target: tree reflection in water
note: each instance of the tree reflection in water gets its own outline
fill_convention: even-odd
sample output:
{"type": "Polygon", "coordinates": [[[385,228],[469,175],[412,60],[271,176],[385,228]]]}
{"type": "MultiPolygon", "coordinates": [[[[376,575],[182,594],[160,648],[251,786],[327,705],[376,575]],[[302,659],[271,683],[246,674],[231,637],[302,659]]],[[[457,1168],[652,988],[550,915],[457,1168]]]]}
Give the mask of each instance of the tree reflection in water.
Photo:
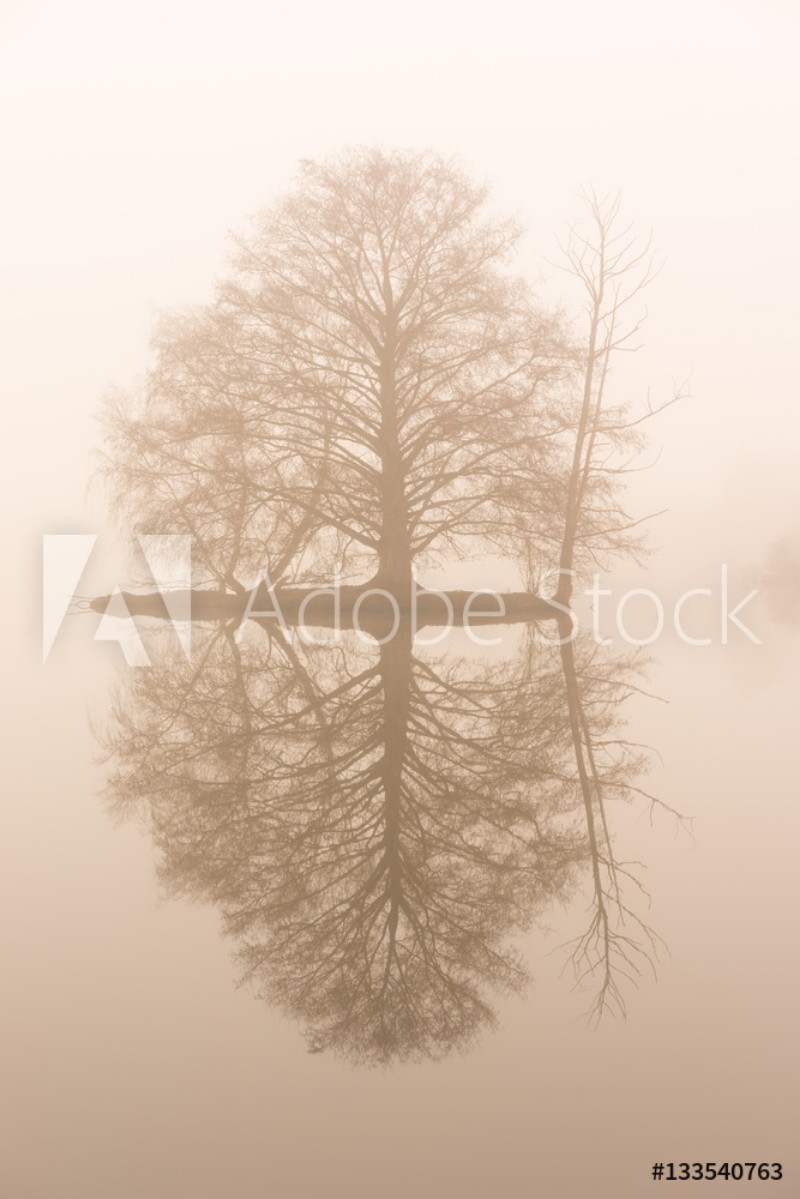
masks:
{"type": "MultiPolygon", "coordinates": [[[[133,672],[118,699],[106,742],[117,767],[109,788],[120,810],[143,810],[152,825],[164,879],[177,891],[215,902],[239,948],[243,971],[268,998],[305,1024],[311,1045],[367,1062],[438,1055],[469,1043],[492,1018],[492,997],[525,981],[514,937],[586,879],[591,892],[589,924],[572,954],[579,981],[595,983],[594,1013],[624,1005],[619,981],[653,960],[654,935],[627,904],[623,883],[637,882],[614,858],[606,801],[635,794],[643,760],[614,730],[632,675],[594,642],[570,641],[573,577],[637,550],[638,530],[619,499],[642,419],[605,402],[611,364],[641,325],[626,309],[652,275],[650,255],[619,221],[619,200],[586,194],[586,224],[572,230],[564,249],[567,268],[581,286],[586,319],[583,346],[560,315],[546,312],[507,265],[516,229],[486,213],[485,192],[438,155],[354,151],[328,164],[306,163],[296,190],[257,221],[211,305],[162,321],[155,340],[156,360],[138,404],[116,396],[108,411],[107,477],[131,533],[190,537],[194,574],[188,606],[196,632],[191,662],[165,644],[152,669],[133,672]],[[497,658],[416,647],[407,603],[416,569],[500,554],[528,587],[503,599],[515,653],[497,658]],[[341,643],[310,647],[294,625],[330,626],[330,613],[312,589],[332,583],[336,568],[346,582],[341,643]],[[286,626],[246,607],[254,575],[265,566],[287,613],[286,626]],[[369,644],[352,627],[363,591],[387,591],[400,605],[399,626],[389,638],[371,601],[360,608],[369,644]],[[552,595],[532,577],[558,580],[552,595]]],[[[162,598],[153,594],[127,598],[131,615],[166,616],[162,598]]],[[[466,593],[448,592],[459,624],[466,593]]],[[[442,623],[428,600],[422,625],[442,623]]]]}
{"type": "MultiPolygon", "coordinates": [[[[175,892],[215,903],[238,946],[242,969],[263,995],[303,1023],[313,1049],[333,1048],[360,1062],[437,1056],[470,1043],[493,1020],[492,995],[521,988],[526,974],[513,937],[573,890],[590,857],[558,648],[524,630],[515,654],[498,661],[440,650],[415,653],[408,620],[382,646],[346,631],[341,646],[310,646],[269,619],[259,619],[237,639],[235,621],[197,626],[192,665],[166,634],[159,634],[154,668],[129,672],[116,703],[108,745],[117,765],[109,788],[118,811],[146,813],[159,854],[161,879],[175,892]]],[[[620,687],[594,670],[585,650],[581,667],[583,707],[598,742],[613,719],[620,687]]],[[[638,763],[606,752],[601,768],[608,787],[623,788],[638,763]]]]}

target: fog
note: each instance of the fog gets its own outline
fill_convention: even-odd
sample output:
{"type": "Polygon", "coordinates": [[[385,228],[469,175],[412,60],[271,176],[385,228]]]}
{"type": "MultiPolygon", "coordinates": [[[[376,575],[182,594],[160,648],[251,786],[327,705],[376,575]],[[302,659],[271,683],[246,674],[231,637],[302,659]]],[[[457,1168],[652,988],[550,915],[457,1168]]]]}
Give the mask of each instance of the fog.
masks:
{"type": "MultiPolygon", "coordinates": [[[[0,1196],[10,1199],[252,1196],[405,1196],[644,1195],[654,1161],[782,1161],[788,1189],[797,1170],[797,1038],[795,681],[799,664],[795,340],[798,315],[797,17],[789,3],[677,5],[660,14],[626,3],[563,10],[503,3],[489,10],[415,4],[392,13],[356,3],[294,11],[243,4],[203,10],[169,1],[125,11],[96,3],[9,3],[3,10],[3,322],[5,617],[2,1096],[0,1196]],[[208,300],[228,254],[228,233],[287,189],[300,160],[374,144],[457,154],[468,174],[491,183],[493,210],[516,215],[526,229],[521,265],[547,301],[578,304],[574,283],[550,264],[583,182],[622,193],[625,213],[652,239],[664,266],[649,288],[640,351],[621,359],[612,380],[614,398],[658,405],[680,388],[690,394],[650,422],[642,472],[630,476],[625,506],[637,516],[652,512],[649,560],[619,565],[610,587],[653,589],[668,609],[690,588],[712,591],[686,607],[686,629],[713,644],[687,645],[670,628],[651,647],[647,691],[627,704],[628,736],[658,751],[646,787],[692,820],[688,830],[645,802],[613,810],[620,859],[641,861],[652,905],[645,914],[667,945],[656,972],[626,992],[628,1016],[586,1027],[587,995],[574,993],[558,947],[581,927],[587,895],[553,906],[519,944],[533,981],[522,995],[497,1000],[499,1024],[461,1054],[371,1071],[324,1053],[309,1054],[300,1027],[235,982],[237,972],[215,906],[169,897],[156,879],[156,855],[143,826],[113,821],[102,793],[109,771],[98,746],[113,683],[125,670],[118,646],[94,643],[88,618],[67,619],[45,667],[41,660],[41,538],[44,533],[98,532],[99,550],[81,583],[82,595],[109,592],[121,555],[99,488],[87,489],[101,435],[95,417],[108,385],[131,386],[150,364],[149,336],[157,312],[208,300]],[[757,641],[721,618],[721,566],[728,568],[731,605],[759,590],[741,614],[757,641]]],[[[461,563],[450,585],[470,587],[475,576],[461,563]]]]}

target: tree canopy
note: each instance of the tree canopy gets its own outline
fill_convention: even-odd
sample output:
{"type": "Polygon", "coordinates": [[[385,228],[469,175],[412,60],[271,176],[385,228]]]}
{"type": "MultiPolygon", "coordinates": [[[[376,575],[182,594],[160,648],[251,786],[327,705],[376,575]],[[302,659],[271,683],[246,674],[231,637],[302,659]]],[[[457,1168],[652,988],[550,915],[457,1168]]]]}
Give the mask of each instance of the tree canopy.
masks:
{"type": "MultiPolygon", "coordinates": [[[[363,1061],[430,1055],[467,1043],[492,1015],[486,988],[518,986],[524,975],[509,940],[589,870],[592,917],[573,954],[578,977],[599,978],[595,1010],[624,1005],[617,978],[649,961],[655,937],[622,898],[626,873],[615,861],[606,799],[634,796],[643,760],[618,732],[619,706],[631,683],[627,665],[570,636],[573,572],[618,552],[635,552],[636,524],[621,507],[620,486],[639,421],[606,403],[612,359],[638,329],[625,308],[652,273],[649,253],[619,222],[618,202],[585,195],[588,225],[572,228],[564,256],[586,299],[584,332],[543,306],[513,269],[518,228],[489,214],[486,190],[438,155],[357,150],[326,163],[304,163],[293,191],[253,221],[210,305],[163,318],[154,338],[155,361],[141,396],[114,395],[107,408],[107,477],[133,532],[191,535],[193,551],[192,616],[204,625],[201,654],[190,664],[169,652],[157,670],[140,673],[117,703],[107,741],[118,765],[110,787],[118,806],[148,811],[166,877],[175,887],[216,901],[262,991],[304,1022],[314,1048],[333,1047],[363,1061]],[[481,670],[417,649],[405,605],[417,569],[492,552],[515,562],[528,591],[506,596],[504,620],[551,628],[549,639],[522,638],[516,659],[481,670]],[[400,601],[400,615],[390,638],[372,616],[373,646],[347,632],[343,643],[311,646],[245,606],[245,597],[264,570],[296,615],[315,584],[346,580],[345,630],[359,596],[378,586],[400,601]],[[549,571],[555,583],[543,595],[535,586],[549,571]]],[[[160,596],[130,597],[129,611],[164,615],[160,596]]]]}
{"type": "Polygon", "coordinates": [[[529,544],[552,548],[560,542],[568,432],[574,425],[573,380],[579,357],[559,319],[544,310],[510,266],[519,230],[486,214],[486,192],[438,156],[365,151],[348,154],[331,164],[304,163],[295,190],[255,220],[248,236],[238,238],[232,269],[209,307],[163,319],[155,337],[156,360],[138,413],[118,405],[113,426],[114,483],[144,528],[190,532],[208,548],[207,577],[228,588],[262,566],[274,577],[328,575],[334,553],[353,577],[375,577],[393,587],[407,587],[410,564],[497,547],[517,555],[529,544]]]}

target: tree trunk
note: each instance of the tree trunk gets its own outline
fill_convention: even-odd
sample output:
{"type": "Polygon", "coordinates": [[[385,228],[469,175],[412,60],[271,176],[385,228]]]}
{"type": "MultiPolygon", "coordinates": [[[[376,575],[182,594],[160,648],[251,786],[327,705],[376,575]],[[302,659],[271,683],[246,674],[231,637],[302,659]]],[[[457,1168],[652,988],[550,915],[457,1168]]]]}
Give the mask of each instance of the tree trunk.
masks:
{"type": "Polygon", "coordinates": [[[389,591],[402,603],[410,596],[412,580],[409,517],[405,483],[405,475],[398,426],[398,400],[396,382],[396,362],[397,328],[390,279],[385,269],[384,282],[384,299],[386,307],[386,331],[379,368],[379,392],[381,417],[379,443],[381,462],[381,534],[378,554],[379,559],[375,585],[389,591]]]}

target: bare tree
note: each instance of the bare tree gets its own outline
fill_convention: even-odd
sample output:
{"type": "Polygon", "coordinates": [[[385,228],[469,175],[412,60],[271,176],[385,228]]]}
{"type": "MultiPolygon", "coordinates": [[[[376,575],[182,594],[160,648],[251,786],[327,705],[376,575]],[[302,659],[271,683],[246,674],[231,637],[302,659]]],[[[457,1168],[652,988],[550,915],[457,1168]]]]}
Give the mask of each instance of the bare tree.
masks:
{"type": "MultiPolygon", "coordinates": [[[[659,938],[624,899],[624,882],[643,890],[639,879],[615,860],[606,800],[645,793],[632,785],[630,777],[610,778],[600,766],[608,745],[599,743],[588,714],[567,611],[577,564],[587,557],[596,562],[599,554],[637,552],[639,521],[629,517],[619,502],[619,478],[627,469],[620,456],[634,442],[639,425],[658,411],[650,408],[641,417],[629,418],[625,407],[607,408],[607,388],[615,354],[638,348],[634,341],[644,321],[642,312],[631,316],[629,308],[656,274],[649,240],[641,244],[630,226],[621,222],[619,195],[600,197],[590,188],[583,193],[585,221],[570,227],[563,251],[564,265],[582,284],[587,327],[581,398],[568,483],[559,560],[558,598],[566,610],[559,618],[562,662],[575,764],[583,799],[592,871],[592,915],[588,929],[574,944],[572,958],[579,983],[600,975],[591,1014],[599,1017],[609,1006],[626,1011],[620,979],[635,981],[644,967],[654,968],[659,938]]],[[[680,816],[649,794],[646,799],[680,816]]],[[[662,408],[680,398],[676,393],[662,408]]]]}
{"type": "Polygon", "coordinates": [[[564,475],[558,433],[564,423],[564,382],[574,370],[574,354],[556,320],[535,304],[524,283],[507,269],[518,230],[484,216],[485,192],[435,155],[393,155],[365,152],[347,155],[329,167],[306,162],[298,187],[282,203],[256,220],[251,236],[239,239],[233,269],[209,309],[164,321],[155,339],[157,361],[136,417],[115,397],[110,419],[112,482],[141,527],[185,531],[202,538],[209,550],[208,577],[227,589],[267,564],[273,578],[314,579],[335,550],[357,578],[368,576],[403,596],[409,589],[411,565],[454,550],[464,553],[526,537],[540,541],[557,536],[552,489],[564,475]]]}
{"type": "MultiPolygon", "coordinates": [[[[163,321],[155,340],[156,362],[140,401],[117,395],[109,403],[106,475],[134,531],[192,534],[197,570],[190,596],[192,618],[213,624],[205,656],[196,671],[146,672],[118,708],[111,743],[122,766],[113,790],[150,808],[167,878],[218,903],[265,992],[307,1022],[313,1040],[371,1060],[462,1045],[491,1014],[482,988],[520,978],[498,945],[564,887],[578,862],[589,864],[593,918],[573,953],[579,979],[601,972],[595,1011],[623,1002],[618,978],[653,957],[655,936],[623,898],[622,882],[635,880],[615,861],[606,800],[635,795],[643,759],[614,732],[619,703],[631,684],[628,666],[571,637],[571,581],[575,570],[636,548],[637,525],[621,507],[619,487],[639,422],[605,402],[612,357],[629,346],[638,324],[625,325],[626,307],[650,278],[649,252],[618,227],[618,203],[586,195],[590,232],[571,230],[566,263],[585,288],[588,326],[583,347],[510,270],[517,230],[485,216],[485,192],[438,156],[364,151],[324,165],[305,163],[298,186],[239,240],[232,270],[207,308],[163,321]],[[503,621],[549,626],[561,636],[509,673],[470,682],[414,657],[407,611],[415,567],[489,551],[560,575],[556,591],[505,593],[503,621]],[[235,638],[254,579],[267,569],[285,618],[332,624],[333,605],[311,589],[330,580],[335,561],[347,580],[337,618],[346,626],[365,592],[381,587],[395,597],[402,615],[394,634],[365,665],[357,640],[311,652],[262,619],[263,646],[248,660],[235,638]]],[[[160,594],[127,595],[131,614],[167,615],[160,594]]],[[[366,604],[361,617],[381,641],[386,614],[366,604]]],[[[445,620],[441,603],[424,601],[417,625],[445,620]]],[[[467,592],[447,592],[456,624],[463,618],[467,592]]]]}

